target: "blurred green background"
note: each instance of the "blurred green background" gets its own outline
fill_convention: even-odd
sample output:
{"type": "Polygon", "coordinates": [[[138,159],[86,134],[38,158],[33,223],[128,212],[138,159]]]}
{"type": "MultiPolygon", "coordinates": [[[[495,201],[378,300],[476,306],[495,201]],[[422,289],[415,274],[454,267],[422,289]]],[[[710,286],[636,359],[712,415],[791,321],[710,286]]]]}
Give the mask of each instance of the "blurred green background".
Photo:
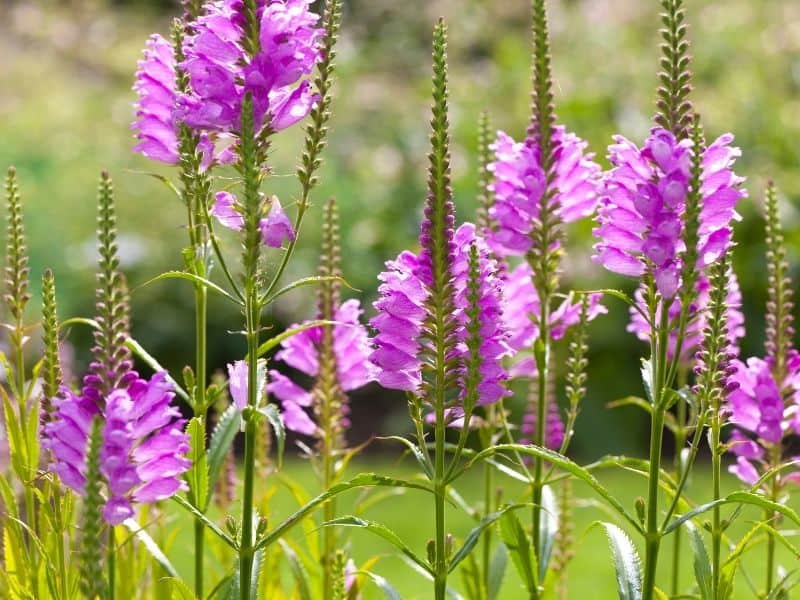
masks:
{"type": "MultiPolygon", "coordinates": [[[[134,335],[173,371],[190,361],[193,350],[191,292],[185,282],[163,282],[137,287],[163,270],[181,268],[183,208],[169,191],[142,171],[176,174],[131,152],[132,78],[145,39],[153,30],[166,34],[177,2],[79,0],[0,2],[0,165],[17,165],[24,196],[34,279],[49,265],[57,272],[61,316],[92,314],[95,190],[99,169],[110,169],[117,188],[123,264],[133,287],[134,335]]],[[[527,123],[529,50],[528,0],[450,0],[430,1],[347,0],[340,46],[331,138],[314,204],[288,277],[304,276],[314,271],[319,231],[319,205],[331,194],[341,202],[346,277],[367,303],[371,302],[383,261],[414,244],[424,191],[428,112],[430,31],[437,16],[444,15],[450,25],[451,102],[455,187],[459,219],[472,219],[476,192],[476,124],[479,111],[488,108],[496,126],[520,137],[527,123]]],[[[796,242],[798,217],[793,201],[800,189],[800,3],[781,0],[694,0],[687,3],[696,77],[693,97],[710,137],[733,130],[744,153],[736,171],[746,176],[750,197],[741,207],[736,265],[744,292],[748,331],[745,353],[760,353],[765,278],[759,205],[765,180],[773,177],[787,196],[785,225],[796,242]]],[[[557,107],[560,120],[587,140],[602,162],[611,134],[617,131],[639,142],[647,133],[652,112],[658,55],[658,2],[654,0],[554,0],[550,5],[557,107]]],[[[581,458],[641,450],[647,426],[635,409],[606,410],[605,402],[640,391],[637,356],[645,349],[626,332],[627,309],[609,299],[610,314],[592,325],[590,391],[580,418],[573,452],[581,458]]],[[[354,396],[353,439],[407,428],[403,398],[374,387],[354,396]]],[[[590,226],[587,222],[573,232],[564,285],[630,287],[630,282],[613,278],[590,262],[590,226]]],[[[297,130],[280,134],[273,157],[275,174],[266,185],[289,206],[299,188],[293,175],[301,139],[297,130]]],[[[215,368],[244,353],[241,338],[227,333],[240,327],[240,315],[213,299],[211,359],[215,368]]],[[[272,315],[276,328],[313,314],[312,295],[296,293],[275,307],[272,315]]],[[[87,354],[86,332],[74,331],[70,337],[79,360],[87,354]]]]}

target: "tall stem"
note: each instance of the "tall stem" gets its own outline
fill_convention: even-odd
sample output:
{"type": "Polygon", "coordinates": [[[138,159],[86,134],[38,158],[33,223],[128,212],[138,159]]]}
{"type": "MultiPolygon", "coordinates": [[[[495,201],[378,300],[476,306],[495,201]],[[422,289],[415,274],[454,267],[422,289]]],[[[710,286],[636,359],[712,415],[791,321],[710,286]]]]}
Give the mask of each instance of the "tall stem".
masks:
{"type": "MultiPolygon", "coordinates": [[[[491,527],[483,533],[482,540],[482,579],[481,583],[483,591],[483,597],[489,598],[489,588],[492,542],[491,527]]],[[[484,482],[484,516],[487,516],[493,512],[494,506],[494,467],[485,461],[483,466],[484,482]]],[[[482,448],[488,448],[492,443],[492,431],[496,421],[494,405],[490,405],[487,409],[487,414],[488,428],[486,438],[482,444],[482,448]]]]}
{"type": "Polygon", "coordinates": [[[114,530],[114,526],[109,526],[108,539],[108,558],[107,562],[108,578],[108,600],[115,600],[115,573],[116,569],[115,564],[116,552],[117,550],[115,542],[114,530]]]}
{"type": "MultiPolygon", "coordinates": [[[[681,481],[683,477],[682,451],[687,440],[687,415],[686,404],[682,399],[677,403],[676,417],[677,427],[675,435],[674,466],[677,480],[681,481]]],[[[671,585],[671,596],[677,596],[680,584],[680,573],[681,563],[680,559],[681,545],[681,527],[674,532],[673,539],[672,570],[671,585]]],[[[680,368],[678,387],[680,388],[685,382],[685,370],[680,368]]],[[[679,352],[681,348],[676,348],[675,363],[677,364],[680,360],[679,352]]],[[[691,467],[687,463],[686,470],[691,467]]]]}
{"type": "MultiPolygon", "coordinates": [[[[774,578],[775,564],[775,538],[772,532],[768,530],[767,535],[767,551],[766,574],[766,587],[764,596],[767,597],[772,590],[774,578]]],[[[780,486],[779,475],[776,474],[771,480],[769,494],[769,500],[777,503],[780,490],[780,486]]],[[[780,444],[776,444],[771,451],[771,467],[776,468],[780,465],[781,459],[781,453],[780,444]]],[[[771,527],[775,527],[774,521],[778,513],[767,510],[765,512],[765,520],[771,527]]]]}
{"type": "MultiPolygon", "coordinates": [[[[720,578],[722,534],[721,517],[721,508],[715,504],[712,515],[712,529],[711,533],[712,541],[712,598],[716,600],[719,594],[720,578]]],[[[714,411],[718,413],[713,416],[711,431],[712,463],[712,476],[713,502],[721,499],[721,488],[720,484],[721,478],[721,423],[718,411],[714,411]]]]}
{"type": "MultiPolygon", "coordinates": [[[[550,338],[549,327],[550,314],[549,305],[549,296],[543,295],[541,299],[541,312],[539,318],[540,335],[536,343],[535,353],[538,372],[537,401],[537,425],[535,435],[535,445],[542,447],[546,445],[547,388],[549,377],[550,338]]],[[[541,545],[540,534],[542,507],[544,461],[542,457],[537,455],[534,462],[534,477],[532,485],[532,529],[533,551],[539,565],[542,558],[539,553],[541,545]]],[[[537,592],[533,597],[539,597],[537,592]]]]}
{"type": "Polygon", "coordinates": [[[435,544],[435,583],[434,588],[436,600],[445,600],[446,592],[447,571],[445,515],[445,498],[447,485],[444,480],[445,436],[445,418],[443,393],[441,398],[436,401],[435,453],[434,478],[435,506],[435,527],[436,531],[435,544]]]}

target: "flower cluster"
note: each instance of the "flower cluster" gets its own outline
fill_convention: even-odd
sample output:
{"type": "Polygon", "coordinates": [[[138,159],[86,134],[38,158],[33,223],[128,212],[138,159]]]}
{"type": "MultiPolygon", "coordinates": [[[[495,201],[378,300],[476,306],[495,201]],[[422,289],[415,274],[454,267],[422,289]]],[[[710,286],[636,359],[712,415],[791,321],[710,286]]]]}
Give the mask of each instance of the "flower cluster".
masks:
{"type": "MultiPolygon", "coordinates": [[[[494,223],[494,231],[489,237],[490,246],[500,256],[526,254],[532,247],[531,232],[540,215],[541,205],[546,189],[546,174],[541,163],[539,146],[534,136],[517,143],[505,133],[499,131],[496,142],[491,146],[496,160],[487,167],[493,173],[493,182],[490,188],[496,199],[488,214],[494,223]]],[[[556,209],[557,216],[564,222],[569,223],[594,214],[597,202],[597,188],[601,169],[592,159],[592,154],[585,154],[587,143],[560,126],[554,129],[553,136],[554,152],[553,185],[557,191],[547,199],[556,209]]]]}
{"type": "MultiPolygon", "coordinates": [[[[647,272],[652,273],[658,289],[665,298],[674,298],[680,284],[681,255],[684,251],[682,220],[691,178],[692,143],[688,140],[679,141],[667,130],[654,128],[641,149],[620,135],[614,138],[616,143],[609,148],[609,157],[613,167],[606,179],[598,216],[599,225],[593,232],[599,240],[595,247],[597,253],[594,259],[609,270],[627,276],[638,277],[647,272]]],[[[731,234],[730,221],[736,218],[735,205],[745,194],[738,188],[742,180],[732,172],[733,161],[739,154],[738,149],[730,146],[733,137],[728,134],[719,138],[704,151],[702,156],[701,197],[697,267],[701,269],[714,262],[730,246],[731,234]]]]}
{"type": "Polygon", "coordinates": [[[307,78],[320,58],[319,45],[321,30],[315,26],[320,17],[309,10],[310,0],[273,0],[260,3],[257,10],[258,30],[257,50],[251,55],[247,48],[247,24],[242,0],[221,0],[207,4],[204,14],[192,24],[193,34],[187,38],[184,50],[186,59],[180,64],[189,77],[189,91],[178,99],[179,119],[195,129],[222,132],[236,132],[240,129],[243,101],[248,94],[252,99],[255,125],[258,130],[267,125],[273,132],[285,129],[307,115],[318,98],[312,91],[307,78]]]}
{"type": "MultiPolygon", "coordinates": [[[[681,347],[681,360],[687,362],[703,341],[703,334],[708,322],[707,306],[710,300],[711,285],[706,274],[700,274],[696,284],[696,295],[690,309],[681,347]]],[[[745,336],[744,315],[741,309],[742,297],[738,279],[734,272],[729,270],[726,299],[726,326],[728,342],[728,354],[739,355],[739,341],[745,336]]],[[[644,290],[640,287],[635,293],[636,308],[630,307],[630,320],[627,330],[645,342],[650,342],[651,328],[642,313],[648,313],[644,290]]],[[[669,328],[668,357],[674,358],[678,335],[678,319],[681,313],[681,302],[679,298],[674,298],[668,309],[669,328]]],[[[656,312],[656,322],[660,322],[662,306],[658,305],[656,312]]]]}
{"type": "MultiPolygon", "coordinates": [[[[771,449],[781,445],[786,435],[792,432],[800,435],[800,353],[792,350],[786,364],[786,376],[783,381],[777,382],[773,373],[774,361],[770,359],[750,358],[746,363],[736,360],[732,362],[729,388],[733,388],[728,396],[726,409],[730,416],[729,421],[738,428],[731,436],[729,444],[730,450],[737,458],[729,470],[747,484],[752,485],[761,477],[754,463],[765,465],[768,460],[768,453],[771,449]]],[[[800,473],[787,475],[786,479],[800,483],[800,473]]]]}
{"type": "MultiPolygon", "coordinates": [[[[508,344],[514,352],[514,363],[509,372],[510,377],[535,376],[537,372],[535,361],[528,351],[532,350],[534,343],[539,336],[540,329],[538,323],[541,312],[541,306],[538,294],[533,284],[533,272],[528,263],[522,263],[506,274],[503,283],[505,303],[503,317],[506,329],[509,333],[508,344]]],[[[581,302],[576,302],[572,297],[567,297],[550,315],[550,335],[556,340],[563,338],[567,331],[580,321],[581,302]]],[[[592,320],[601,314],[605,314],[607,310],[600,302],[602,294],[596,293],[590,295],[587,316],[588,320],[592,320]]]]}
{"type": "Polygon", "coordinates": [[[61,397],[53,400],[55,407],[54,417],[44,428],[45,444],[52,452],[54,459],[53,469],[67,486],[79,493],[83,492],[85,486],[87,445],[93,419],[98,416],[103,420],[102,445],[100,450],[101,472],[107,484],[108,496],[103,512],[105,520],[112,525],[117,525],[133,515],[133,503],[149,503],[168,498],[187,486],[180,476],[191,466],[186,456],[190,446],[183,430],[184,423],[177,408],[172,405],[174,394],[164,372],[157,372],[148,382],[132,372],[129,385],[112,390],[100,403],[95,401],[94,387],[89,384],[79,396],[66,388],[62,389],[61,397]]]}
{"type": "MultiPolygon", "coordinates": [[[[377,379],[384,387],[419,393],[423,384],[422,367],[422,354],[425,347],[424,324],[429,315],[429,304],[432,285],[430,259],[427,250],[418,255],[407,251],[400,254],[397,259],[386,263],[387,270],[379,276],[381,298],[373,304],[379,314],[369,322],[377,331],[374,341],[376,347],[370,359],[380,368],[377,379]]],[[[474,224],[466,223],[453,233],[449,246],[453,313],[455,345],[448,358],[459,359],[462,376],[465,368],[463,361],[466,350],[467,327],[466,322],[469,251],[474,244],[477,248],[479,257],[479,316],[481,339],[480,365],[481,381],[478,387],[478,404],[492,404],[508,393],[503,385],[507,374],[501,363],[503,358],[511,352],[502,318],[501,283],[497,276],[498,266],[490,256],[486,242],[476,234],[474,224]]],[[[426,220],[423,224],[421,239],[426,235],[426,220]]],[[[466,390],[461,386],[462,397],[466,390]]]]}
{"type": "MultiPolygon", "coordinates": [[[[274,195],[268,202],[262,198],[262,204],[266,209],[267,215],[259,220],[259,227],[263,243],[269,247],[280,248],[287,241],[295,241],[295,233],[293,225],[284,211],[278,198],[274,195]]],[[[216,193],[214,203],[211,208],[211,213],[223,226],[236,231],[241,231],[244,226],[244,219],[242,210],[235,195],[224,191],[216,193]]]]}
{"type": "MultiPolygon", "coordinates": [[[[565,437],[565,429],[557,403],[551,398],[547,404],[545,424],[545,431],[544,444],[547,448],[557,451],[560,449],[565,437]]],[[[519,444],[532,444],[535,437],[535,433],[537,429],[537,411],[536,410],[535,404],[524,414],[521,429],[522,436],[519,440],[519,444]]]]}

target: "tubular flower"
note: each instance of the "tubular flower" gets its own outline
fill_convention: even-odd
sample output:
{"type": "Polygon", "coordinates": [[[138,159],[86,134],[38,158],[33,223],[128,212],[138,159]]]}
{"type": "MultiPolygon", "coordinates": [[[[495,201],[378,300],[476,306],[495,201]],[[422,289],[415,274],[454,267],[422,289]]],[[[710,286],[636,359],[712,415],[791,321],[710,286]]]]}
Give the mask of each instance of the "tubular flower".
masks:
{"type": "MultiPolygon", "coordinates": [[[[377,379],[384,387],[420,393],[423,381],[421,355],[426,346],[424,340],[424,324],[429,315],[429,303],[432,283],[430,253],[424,249],[419,256],[407,251],[400,254],[396,260],[386,262],[387,270],[379,275],[381,298],[373,304],[378,313],[370,322],[377,332],[371,359],[379,368],[377,379]]],[[[467,289],[469,278],[469,252],[473,245],[477,246],[479,261],[479,314],[481,343],[479,372],[481,376],[477,391],[477,404],[491,404],[507,394],[503,384],[508,375],[502,366],[502,358],[510,353],[503,317],[501,283],[498,277],[498,265],[491,257],[486,242],[476,234],[474,225],[466,222],[451,236],[449,245],[454,331],[454,345],[449,358],[458,359],[461,377],[460,390],[462,400],[466,392],[462,376],[466,373],[467,335],[466,311],[468,307],[467,289]]],[[[427,218],[421,229],[421,242],[425,248],[428,223],[427,218]]]]}
{"type": "MultiPolygon", "coordinates": [[[[369,359],[371,344],[367,330],[360,322],[361,311],[359,300],[351,299],[342,303],[335,312],[333,330],[333,351],[335,356],[338,388],[346,393],[364,386],[375,379],[375,370],[369,359]]],[[[269,373],[270,381],[266,389],[281,401],[283,416],[287,429],[307,435],[314,435],[318,427],[304,410],[313,406],[313,395],[279,372],[272,369],[269,373]]],[[[275,358],[311,377],[317,377],[320,369],[320,349],[323,339],[324,331],[322,325],[304,330],[280,343],[282,348],[275,358]]]]}
{"type": "MultiPolygon", "coordinates": [[[[159,34],[154,34],[147,41],[143,59],[139,61],[135,79],[134,88],[139,98],[135,105],[137,117],[131,126],[140,142],[134,147],[134,151],[148,158],[168,164],[176,164],[180,161],[179,122],[176,113],[179,94],[176,89],[176,64],[173,45],[159,34]]],[[[200,133],[197,149],[202,156],[201,170],[207,170],[215,158],[219,162],[230,162],[225,157],[228,153],[225,149],[216,157],[214,144],[206,133],[200,133]]]]}
{"type": "MultiPolygon", "coordinates": [[[[703,341],[703,333],[707,324],[707,309],[710,298],[711,285],[706,275],[702,274],[697,278],[695,301],[690,307],[689,318],[684,335],[681,351],[681,359],[688,362],[703,341]]],[[[744,315],[741,309],[742,297],[738,279],[731,269],[728,275],[728,285],[726,299],[726,325],[728,341],[728,354],[739,355],[739,340],[745,336],[744,315]]],[[[678,334],[678,320],[681,310],[681,301],[676,297],[670,305],[668,312],[670,333],[668,347],[668,356],[674,358],[678,334]]],[[[651,329],[639,310],[631,307],[630,311],[631,319],[626,329],[645,342],[650,342],[651,329]]],[[[634,293],[637,306],[646,313],[646,303],[644,291],[641,287],[634,293]]],[[[660,320],[661,305],[659,305],[656,312],[656,322],[660,320]]]]}
{"type": "Polygon", "coordinates": [[[56,409],[53,420],[44,427],[45,444],[52,452],[54,459],[53,469],[67,486],[82,494],[85,486],[86,452],[92,420],[96,417],[103,419],[103,440],[100,452],[101,472],[107,485],[107,500],[103,510],[104,519],[114,526],[133,516],[133,503],[150,503],[168,498],[186,487],[181,476],[191,465],[186,456],[190,448],[179,410],[171,404],[174,394],[164,372],[158,372],[148,381],[135,376],[128,386],[115,389],[105,397],[101,406],[85,393],[78,395],[63,387],[61,397],[54,399],[56,409]]]}
{"type": "Polygon", "coordinates": [[[771,359],[749,358],[746,363],[736,360],[731,363],[732,372],[728,386],[731,390],[728,395],[726,410],[729,414],[729,422],[739,428],[732,434],[729,444],[730,452],[736,456],[737,462],[728,469],[743,481],[751,485],[755,483],[760,476],[756,465],[766,465],[768,450],[782,444],[785,437],[792,433],[800,435],[800,419],[798,415],[800,396],[800,353],[792,349],[786,364],[787,377],[779,384],[774,379],[771,359]]]}
{"type": "MultiPolygon", "coordinates": [[[[280,202],[276,196],[272,196],[268,203],[264,199],[262,210],[267,210],[267,216],[260,219],[259,226],[263,243],[267,246],[280,249],[285,241],[295,241],[295,232],[292,223],[284,211],[280,202]]],[[[220,224],[235,231],[241,231],[244,225],[244,219],[241,208],[236,197],[229,192],[222,191],[215,194],[215,199],[210,211],[220,224]]]]}
{"type": "Polygon", "coordinates": [[[186,60],[180,65],[188,74],[191,91],[179,98],[179,114],[190,127],[211,131],[237,132],[240,128],[242,106],[245,96],[251,95],[256,129],[267,126],[274,131],[285,129],[306,116],[318,98],[311,90],[310,82],[306,79],[320,58],[319,44],[322,30],[316,27],[319,16],[309,10],[310,0],[274,0],[258,3],[257,17],[259,30],[257,51],[252,56],[246,49],[246,24],[242,0],[220,0],[206,4],[205,13],[193,23],[194,34],[187,38],[185,49],[186,60]]]}
{"type": "MultiPolygon", "coordinates": [[[[523,142],[516,142],[505,133],[499,132],[496,141],[491,147],[497,159],[487,167],[493,173],[493,182],[490,188],[496,200],[488,214],[495,225],[494,230],[489,239],[492,248],[499,256],[514,255],[525,255],[532,247],[531,232],[540,214],[540,208],[546,188],[546,175],[541,164],[539,147],[534,138],[529,138],[523,142]]],[[[596,207],[600,168],[592,159],[593,155],[584,153],[588,144],[561,126],[555,128],[553,136],[554,150],[554,186],[557,191],[549,201],[558,207],[557,214],[563,222],[572,222],[592,215],[596,207]]]]}
{"type": "MultiPolygon", "coordinates": [[[[670,131],[654,127],[641,150],[622,136],[615,136],[615,143],[609,149],[609,157],[613,167],[606,178],[598,215],[598,226],[593,233],[598,239],[594,260],[609,270],[627,276],[638,277],[649,271],[653,274],[658,289],[665,298],[672,298],[680,286],[681,255],[685,250],[681,237],[683,230],[682,220],[691,177],[692,142],[688,140],[677,141],[670,131]]],[[[730,245],[731,234],[730,221],[738,216],[734,209],[736,202],[745,195],[738,187],[742,180],[733,173],[732,164],[740,151],[729,146],[733,135],[727,134],[718,139],[705,150],[702,157],[701,200],[697,267],[701,269],[714,262],[730,245]]]]}
{"type": "MultiPolygon", "coordinates": [[[[539,335],[538,321],[541,311],[540,301],[532,280],[532,270],[528,263],[521,263],[508,273],[503,283],[505,302],[503,316],[506,331],[511,332],[507,342],[514,353],[510,370],[511,377],[535,376],[537,372],[535,362],[531,353],[535,341],[539,335]]],[[[550,315],[550,332],[553,338],[557,340],[562,338],[570,328],[578,323],[580,319],[581,302],[568,297],[550,315]]],[[[591,320],[608,311],[601,303],[602,294],[590,294],[587,318],[591,320]]]]}

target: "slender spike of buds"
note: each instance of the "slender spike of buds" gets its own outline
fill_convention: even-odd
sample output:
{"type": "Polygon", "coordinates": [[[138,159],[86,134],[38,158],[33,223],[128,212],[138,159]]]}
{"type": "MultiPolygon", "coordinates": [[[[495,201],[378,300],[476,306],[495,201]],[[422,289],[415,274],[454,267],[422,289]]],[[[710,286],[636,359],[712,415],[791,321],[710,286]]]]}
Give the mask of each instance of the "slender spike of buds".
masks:
{"type": "Polygon", "coordinates": [[[488,237],[492,229],[492,223],[490,217],[490,211],[494,201],[494,194],[491,188],[493,174],[489,166],[495,159],[492,147],[492,136],[491,123],[488,111],[483,110],[480,114],[478,126],[478,205],[476,224],[480,234],[488,237]]]}
{"type": "Polygon", "coordinates": [[[16,171],[15,167],[9,167],[5,183],[7,206],[7,232],[6,247],[5,288],[4,300],[18,329],[22,326],[25,307],[31,296],[28,291],[29,285],[29,278],[28,255],[26,246],[21,197],[18,188],[16,171]]]}
{"type": "Polygon", "coordinates": [[[664,41],[661,45],[661,63],[662,71],[658,74],[661,85],[658,89],[656,103],[658,111],[654,121],[660,126],[673,133],[678,140],[689,138],[692,120],[692,106],[688,98],[691,88],[691,73],[689,66],[691,58],[688,53],[689,43],[686,37],[688,27],[685,21],[685,11],[683,7],[683,0],[662,0],[662,21],[664,28],[660,31],[664,41]]]}
{"type": "Polygon", "coordinates": [[[43,299],[42,318],[44,352],[42,362],[43,391],[42,414],[43,423],[48,422],[53,411],[52,400],[58,396],[62,381],[62,374],[59,353],[59,326],[57,313],[55,279],[52,271],[48,269],[44,273],[42,281],[42,295],[43,299]]]}
{"type": "Polygon", "coordinates": [[[81,541],[78,560],[79,564],[79,585],[84,598],[106,598],[106,581],[104,576],[103,559],[104,540],[102,534],[103,527],[102,512],[104,500],[101,494],[101,488],[103,480],[100,469],[100,453],[103,442],[102,431],[102,421],[98,416],[91,421],[86,458],[86,482],[81,520],[81,541]]]}

